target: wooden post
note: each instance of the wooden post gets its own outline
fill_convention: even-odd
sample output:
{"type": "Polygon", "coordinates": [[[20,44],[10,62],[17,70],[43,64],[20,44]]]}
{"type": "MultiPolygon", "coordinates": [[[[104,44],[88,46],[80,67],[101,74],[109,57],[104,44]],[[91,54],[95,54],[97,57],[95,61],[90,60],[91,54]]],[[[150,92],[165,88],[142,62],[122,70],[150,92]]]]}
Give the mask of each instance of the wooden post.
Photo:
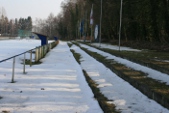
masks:
{"type": "Polygon", "coordinates": [[[43,46],[41,46],[41,59],[43,56],[43,46]]]}
{"type": "Polygon", "coordinates": [[[39,48],[39,59],[41,59],[41,45],[39,48]]]}
{"type": "Polygon", "coordinates": [[[38,48],[36,48],[35,51],[35,62],[39,61],[38,60],[38,48]]]}
{"type": "Polygon", "coordinates": [[[30,68],[32,65],[32,49],[30,52],[30,68]]]}

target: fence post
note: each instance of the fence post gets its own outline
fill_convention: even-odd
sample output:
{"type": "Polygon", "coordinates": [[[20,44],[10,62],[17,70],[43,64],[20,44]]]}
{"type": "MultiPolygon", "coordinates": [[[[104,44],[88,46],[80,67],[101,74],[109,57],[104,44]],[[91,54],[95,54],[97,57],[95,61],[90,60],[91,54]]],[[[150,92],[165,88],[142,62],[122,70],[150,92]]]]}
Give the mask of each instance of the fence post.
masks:
{"type": "Polygon", "coordinates": [[[49,45],[49,52],[51,49],[51,42],[49,45]]]}
{"type": "Polygon", "coordinates": [[[46,45],[46,49],[45,52],[46,50],[45,55],[46,55],[48,51],[48,45],[46,45]]]}
{"type": "Polygon", "coordinates": [[[35,53],[35,62],[39,61],[38,60],[38,48],[36,46],[35,53]]]}
{"type": "Polygon", "coordinates": [[[23,64],[23,73],[25,74],[26,73],[25,70],[25,58],[26,54],[25,56],[26,53],[24,53],[24,57],[23,64]]]}
{"type": "Polygon", "coordinates": [[[47,45],[45,45],[45,56],[47,52],[47,45]]]}
{"type": "Polygon", "coordinates": [[[13,67],[12,74],[12,78],[11,83],[14,83],[14,79],[15,67],[15,56],[13,59],[13,67]]]}
{"type": "Polygon", "coordinates": [[[37,48],[38,50],[38,61],[40,56],[39,54],[40,50],[39,52],[39,47],[37,48]]]}
{"type": "Polygon", "coordinates": [[[45,50],[43,45],[42,49],[43,47],[43,54],[42,54],[44,58],[44,50],[45,50]]]}
{"type": "Polygon", "coordinates": [[[41,60],[43,57],[43,46],[41,46],[41,60]]]}
{"type": "Polygon", "coordinates": [[[46,44],[44,47],[44,57],[46,53],[46,44]]]}
{"type": "Polygon", "coordinates": [[[49,50],[50,44],[48,44],[47,48],[47,52],[49,52],[49,50]]]}
{"type": "Polygon", "coordinates": [[[32,65],[32,49],[30,52],[30,68],[32,65]]]}
{"type": "Polygon", "coordinates": [[[41,55],[43,59],[43,46],[41,46],[41,55]]]}
{"type": "Polygon", "coordinates": [[[41,52],[41,45],[39,48],[40,52],[39,55],[40,55],[39,59],[43,58],[42,57],[41,52]]]}

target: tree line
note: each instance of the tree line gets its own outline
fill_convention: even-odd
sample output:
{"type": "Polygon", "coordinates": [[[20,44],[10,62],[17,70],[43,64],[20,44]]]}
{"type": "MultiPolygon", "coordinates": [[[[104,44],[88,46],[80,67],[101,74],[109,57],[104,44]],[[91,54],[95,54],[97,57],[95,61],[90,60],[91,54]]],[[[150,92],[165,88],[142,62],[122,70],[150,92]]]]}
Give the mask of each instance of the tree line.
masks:
{"type": "MultiPolygon", "coordinates": [[[[164,44],[169,44],[169,5],[168,0],[123,0],[122,21],[121,40],[125,42],[133,41],[138,42],[142,42],[164,44]]],[[[62,4],[62,11],[59,15],[55,17],[50,15],[47,20],[40,23],[42,31],[50,35],[56,35],[63,39],[76,39],[85,36],[89,36],[90,38],[91,33],[90,18],[90,14],[92,5],[93,3],[93,17],[94,21],[93,28],[97,25],[101,25],[100,24],[101,0],[65,0],[62,4]],[[83,23],[83,32],[80,32],[81,23],[83,23]]],[[[120,11],[121,0],[103,0],[102,5],[102,29],[101,36],[103,41],[117,41],[119,38],[120,11]]]]}
{"type": "MultiPolygon", "coordinates": [[[[126,42],[130,41],[145,42],[160,43],[164,43],[169,44],[169,9],[169,5],[168,0],[123,0],[122,23],[121,36],[121,40],[126,42]]],[[[55,16],[52,14],[49,15],[47,19],[43,20],[41,19],[37,19],[34,29],[34,31],[40,32],[49,36],[50,37],[57,36],[63,39],[75,39],[83,37],[90,37],[91,35],[90,14],[92,5],[93,3],[93,17],[94,21],[93,28],[97,25],[100,25],[101,0],[65,0],[62,4],[62,11],[59,15],[55,16]],[[83,32],[81,31],[81,27],[83,27],[83,32]]],[[[101,33],[102,41],[111,41],[118,40],[119,36],[120,9],[121,0],[102,0],[102,11],[103,9],[102,18],[102,28],[101,26],[102,31],[101,33]]],[[[32,20],[30,16],[27,18],[22,18],[13,20],[11,19],[9,20],[2,12],[0,15],[0,34],[4,36],[10,35],[11,36],[17,36],[18,32],[18,29],[25,30],[32,30],[32,20]]]]}
{"type": "Polygon", "coordinates": [[[31,16],[28,16],[28,18],[21,18],[17,19],[17,18],[13,20],[14,19],[8,19],[7,15],[6,17],[5,9],[3,8],[1,9],[3,9],[0,13],[0,32],[1,36],[5,36],[14,37],[18,36],[18,34],[19,32],[17,31],[21,30],[32,31],[32,20],[31,16]]]}
{"type": "MultiPolygon", "coordinates": [[[[158,42],[164,43],[169,42],[169,7],[168,0],[123,0],[123,4],[122,23],[122,30],[121,34],[122,36],[122,40],[128,41],[129,40],[139,41],[158,42]]],[[[90,27],[89,22],[91,7],[93,3],[93,9],[94,27],[97,23],[99,26],[100,18],[100,14],[101,0],[70,0],[61,5],[63,9],[63,14],[59,24],[63,24],[59,30],[61,30],[60,34],[64,34],[61,32],[65,31],[64,35],[65,34],[69,35],[72,37],[76,37],[77,33],[76,34],[76,29],[78,29],[79,22],[84,21],[88,25],[85,25],[86,29],[86,31],[85,29],[86,34],[90,36],[90,27]]],[[[103,0],[102,4],[103,8],[102,19],[102,33],[101,35],[104,39],[109,40],[118,40],[119,31],[120,9],[121,0],[103,0]]]]}
{"type": "Polygon", "coordinates": [[[56,25],[57,27],[58,21],[58,17],[54,16],[53,12],[52,14],[51,12],[48,17],[46,18],[48,19],[36,19],[35,21],[35,25],[33,27],[33,31],[39,33],[43,34],[48,36],[49,39],[52,39],[57,36],[59,36],[61,35],[58,35],[57,29],[56,25]]]}

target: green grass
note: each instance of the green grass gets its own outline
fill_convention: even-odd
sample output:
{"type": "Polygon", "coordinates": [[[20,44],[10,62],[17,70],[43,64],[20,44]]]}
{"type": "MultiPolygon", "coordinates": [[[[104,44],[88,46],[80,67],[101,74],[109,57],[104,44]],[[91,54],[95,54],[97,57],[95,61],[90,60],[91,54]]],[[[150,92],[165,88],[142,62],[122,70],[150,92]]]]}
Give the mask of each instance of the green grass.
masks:
{"type": "MultiPolygon", "coordinates": [[[[135,62],[142,65],[147,66],[154,69],[164,73],[169,74],[169,62],[163,62],[166,60],[168,60],[169,61],[169,53],[167,52],[163,52],[148,50],[145,51],[145,50],[139,52],[133,51],[119,51],[106,48],[100,48],[87,43],[82,43],[87,45],[98,49],[111,54],[118,57],[124,58],[133,62],[135,62]]],[[[78,45],[80,44],[76,43],[74,44],[78,44],[78,45]]]]}
{"type": "MultiPolygon", "coordinates": [[[[42,63],[42,62],[39,61],[35,62],[30,62],[30,60],[29,59],[25,59],[25,65],[31,65],[29,64],[34,65],[38,65],[42,63]]],[[[22,62],[21,64],[23,64],[22,62]]]]}
{"type": "Polygon", "coordinates": [[[80,61],[81,55],[76,53],[75,52],[72,48],[71,51],[72,52],[74,57],[79,64],[82,63],[80,61]]]}
{"type": "MultiPolygon", "coordinates": [[[[99,88],[96,86],[99,86],[95,83],[96,82],[92,80],[88,75],[84,69],[83,71],[84,75],[88,84],[92,90],[93,94],[94,94],[94,98],[98,101],[100,106],[104,112],[105,113],[120,113],[119,111],[115,110],[115,105],[113,104],[108,103],[109,100],[101,93],[99,88]]],[[[81,56],[80,54],[74,52],[76,51],[72,50],[71,51],[73,54],[77,62],[80,64],[80,60],[81,56]]]]}
{"type": "Polygon", "coordinates": [[[99,88],[96,87],[99,86],[95,83],[96,82],[92,80],[86,72],[86,71],[83,70],[83,72],[85,76],[86,80],[88,83],[88,84],[92,90],[94,94],[95,99],[97,99],[99,103],[99,104],[104,112],[105,113],[121,113],[119,111],[115,110],[115,105],[113,104],[108,103],[109,100],[101,93],[99,88]]]}
{"type": "Polygon", "coordinates": [[[122,73],[128,77],[129,77],[135,80],[138,80],[138,82],[146,84],[147,86],[151,86],[152,89],[157,90],[157,88],[159,88],[158,90],[165,90],[162,92],[165,92],[165,94],[169,94],[169,86],[164,83],[161,83],[153,79],[147,77],[147,74],[141,71],[137,71],[127,67],[122,64],[116,62],[111,60],[106,59],[106,57],[104,57],[101,55],[95,52],[92,52],[86,49],[81,47],[81,49],[82,49],[90,55],[94,57],[94,58],[100,62],[101,62],[106,65],[106,66],[110,68],[112,67],[116,70],[122,73]],[[167,88],[168,90],[165,89],[167,88]]]}
{"type": "Polygon", "coordinates": [[[70,48],[73,44],[71,43],[67,43],[70,48]]]}
{"type": "MultiPolygon", "coordinates": [[[[138,89],[142,92],[149,97],[154,99],[154,98],[151,92],[155,93],[157,95],[161,95],[162,98],[168,101],[169,101],[169,86],[165,84],[167,83],[162,83],[158,81],[151,78],[147,77],[147,73],[146,73],[139,71],[134,70],[116,62],[113,60],[106,59],[106,58],[99,54],[95,52],[92,52],[85,48],[81,47],[79,47],[91,56],[95,58],[97,60],[102,63],[107,67],[110,69],[120,77],[125,80],[129,82],[132,85],[138,89]]],[[[165,107],[169,108],[164,103],[156,99],[156,101],[157,101],[165,107]]]]}

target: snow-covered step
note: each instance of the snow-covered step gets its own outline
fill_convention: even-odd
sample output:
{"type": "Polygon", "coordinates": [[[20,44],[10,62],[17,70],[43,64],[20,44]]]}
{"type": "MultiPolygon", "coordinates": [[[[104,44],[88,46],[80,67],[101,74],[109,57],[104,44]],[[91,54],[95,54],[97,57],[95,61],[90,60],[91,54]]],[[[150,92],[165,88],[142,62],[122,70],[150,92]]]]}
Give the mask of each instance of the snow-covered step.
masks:
{"type": "MultiPolygon", "coordinates": [[[[105,96],[106,96],[111,100],[113,100],[113,102],[116,106],[118,110],[119,108],[122,112],[123,113],[134,112],[141,113],[146,112],[150,113],[159,112],[169,112],[168,110],[160,105],[154,101],[148,98],[139,91],[126,82],[120,78],[115,74],[112,72],[102,64],[98,62],[93,58],[88,55],[76,46],[73,46],[72,49],[73,49],[82,56],[81,63],[82,68],[87,72],[90,77],[98,83],[100,88],[105,96]]],[[[88,49],[91,50],[91,49],[92,48],[88,49]]]]}

